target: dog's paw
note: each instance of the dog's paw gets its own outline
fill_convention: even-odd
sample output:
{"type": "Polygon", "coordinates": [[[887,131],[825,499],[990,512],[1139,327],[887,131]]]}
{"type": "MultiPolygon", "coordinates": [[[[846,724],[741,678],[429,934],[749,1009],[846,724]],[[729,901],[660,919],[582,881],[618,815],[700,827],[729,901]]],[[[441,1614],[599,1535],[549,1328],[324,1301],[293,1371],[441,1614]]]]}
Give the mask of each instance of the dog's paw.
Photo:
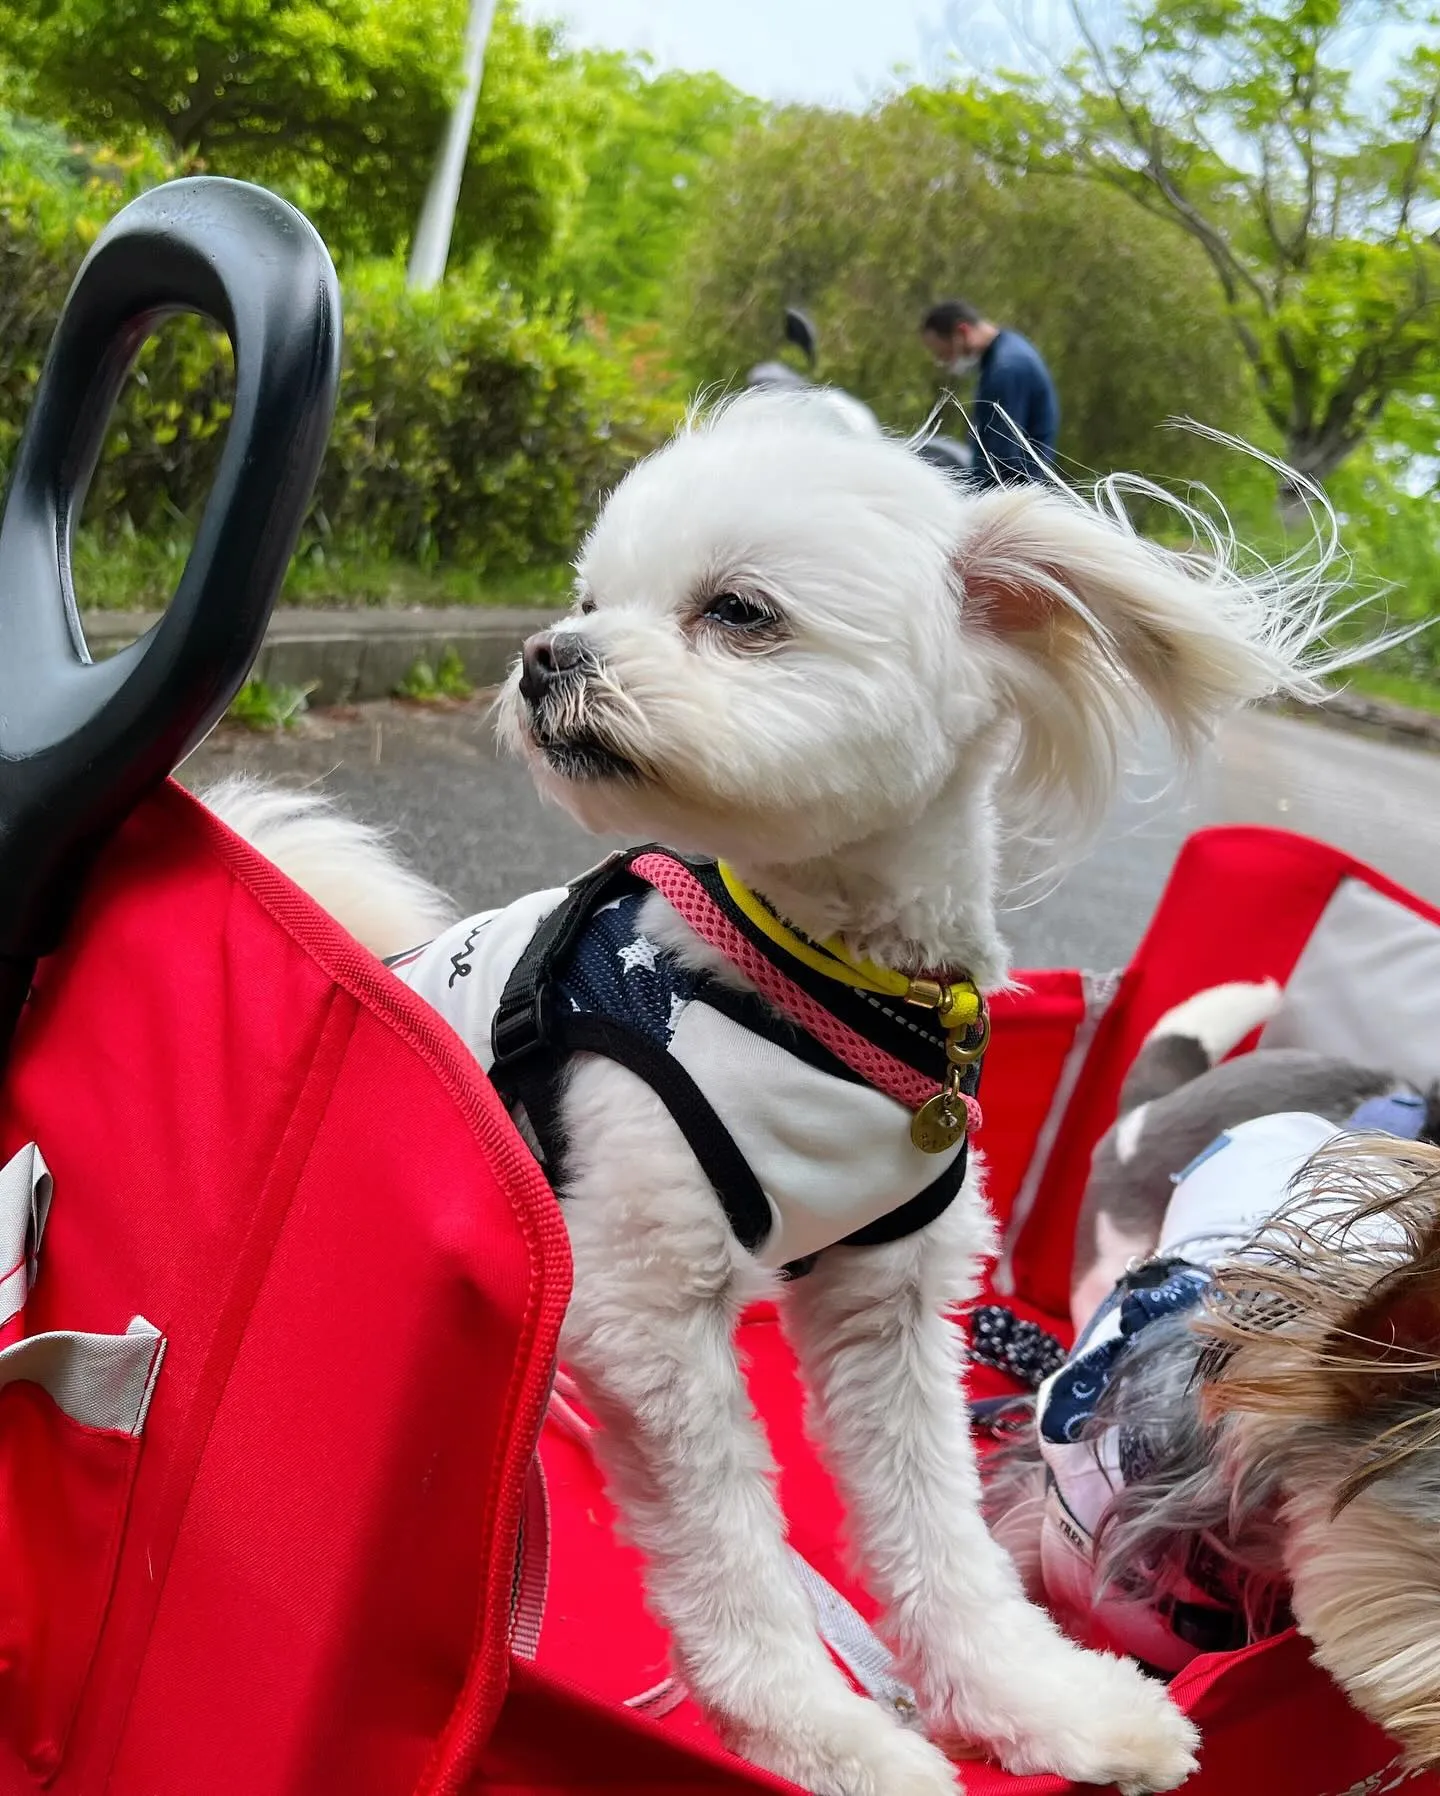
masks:
{"type": "Polygon", "coordinates": [[[919,1732],[907,1730],[876,1704],[857,1696],[852,1704],[820,1714],[795,1715],[783,1732],[748,1733],[731,1740],[732,1747],[743,1757],[819,1796],[961,1796],[962,1787],[954,1764],[919,1732]]]}
{"type": "Polygon", "coordinates": [[[984,1716],[975,1715],[967,1702],[954,1703],[947,1726],[934,1729],[943,1738],[948,1732],[984,1740],[1007,1770],[1019,1774],[1053,1773],[1083,1784],[1116,1785],[1124,1796],[1173,1790],[1195,1771],[1199,1734],[1193,1723],[1171,1701],[1165,1689],[1127,1660],[1067,1646],[1056,1665],[1037,1667],[1009,1693],[992,1694],[984,1716]]]}

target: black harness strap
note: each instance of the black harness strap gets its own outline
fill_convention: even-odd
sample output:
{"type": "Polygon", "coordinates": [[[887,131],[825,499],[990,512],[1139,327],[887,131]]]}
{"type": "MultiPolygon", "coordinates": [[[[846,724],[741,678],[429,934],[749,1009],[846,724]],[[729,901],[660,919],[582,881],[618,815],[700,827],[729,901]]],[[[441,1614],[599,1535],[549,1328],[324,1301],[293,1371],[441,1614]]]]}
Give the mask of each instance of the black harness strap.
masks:
{"type": "Polygon", "coordinates": [[[656,1092],[709,1177],[738,1241],[749,1251],[759,1247],[772,1229],[772,1213],[759,1182],[717,1114],[684,1068],[655,1043],[604,1018],[555,1011],[552,1000],[554,976],[595,908],[631,880],[629,866],[638,855],[652,851],[644,846],[614,855],[577,881],[532,937],[506,983],[492,1026],[492,1082],[507,1102],[520,1104],[541,1147],[552,1184],[562,1183],[563,1141],[556,1120],[560,1079],[566,1059],[575,1052],[594,1052],[628,1068],[656,1092]]]}
{"type": "Polygon", "coordinates": [[[613,854],[571,884],[567,897],[546,917],[517,962],[505,986],[492,1025],[492,1047],[496,1058],[491,1080],[500,1088],[500,1073],[508,1072],[529,1056],[551,1047],[552,1037],[551,999],[554,967],[573,946],[591,912],[610,890],[628,877],[631,862],[648,848],[642,847],[613,854]]]}
{"type": "MultiPolygon", "coordinates": [[[[751,1252],[762,1246],[773,1226],[772,1208],[750,1165],[695,1081],[676,1059],[648,1037],[603,1017],[555,1009],[553,996],[556,972],[575,946],[589,917],[602,902],[641,883],[629,870],[639,855],[667,851],[648,845],[616,853],[575,882],[534,934],[508,978],[492,1023],[492,1082],[510,1107],[522,1106],[554,1186],[563,1183],[564,1142],[558,1124],[558,1104],[565,1063],[576,1052],[595,1053],[626,1067],[655,1091],[705,1172],[740,1244],[751,1252]]],[[[918,1231],[940,1215],[960,1190],[968,1158],[968,1144],[932,1183],[894,1211],[846,1237],[839,1245],[879,1245],[918,1231]]],[[[860,1082],[858,1076],[805,1033],[779,1019],[787,1049],[822,1072],[860,1082]]],[[[757,1018],[743,1014],[753,1004],[768,1017],[771,1007],[717,986],[704,997],[742,1025],[756,1026],[757,1018]]],[[[814,1264],[814,1254],[783,1268],[790,1277],[802,1276],[814,1264]]],[[[979,1078],[979,1063],[965,1069],[965,1089],[973,1094],[979,1078]]],[[[903,1040],[906,1060],[923,1058],[919,1041],[903,1040]]],[[[889,1030],[896,1047],[907,1027],[889,1030]]]]}
{"type": "Polygon", "coordinates": [[[759,1248],[773,1229],[772,1210],[755,1175],[727,1129],[688,1072],[670,1054],[649,1039],[600,1017],[562,1017],[555,1036],[563,1053],[588,1052],[604,1056],[632,1071],[655,1091],[704,1170],[741,1245],[751,1252],[759,1248]]]}

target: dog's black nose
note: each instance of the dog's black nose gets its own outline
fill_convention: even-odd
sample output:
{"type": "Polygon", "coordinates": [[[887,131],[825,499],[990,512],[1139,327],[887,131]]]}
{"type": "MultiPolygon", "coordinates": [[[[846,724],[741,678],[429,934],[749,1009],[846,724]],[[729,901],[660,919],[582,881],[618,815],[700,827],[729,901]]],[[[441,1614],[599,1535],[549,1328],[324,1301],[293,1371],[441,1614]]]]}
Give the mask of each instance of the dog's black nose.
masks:
{"type": "Polygon", "coordinates": [[[522,669],[519,687],[522,696],[532,704],[537,703],[551,684],[558,678],[578,667],[583,659],[583,648],[575,631],[545,631],[532,636],[525,641],[522,650],[522,669]]]}

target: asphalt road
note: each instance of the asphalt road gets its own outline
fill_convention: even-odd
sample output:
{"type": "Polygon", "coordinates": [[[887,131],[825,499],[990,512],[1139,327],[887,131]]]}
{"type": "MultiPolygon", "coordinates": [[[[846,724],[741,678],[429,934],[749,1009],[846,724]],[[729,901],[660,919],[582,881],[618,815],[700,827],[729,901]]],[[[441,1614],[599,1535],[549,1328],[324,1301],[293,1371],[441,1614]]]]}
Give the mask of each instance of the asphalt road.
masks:
{"type": "MultiPolygon", "coordinates": [[[[1195,827],[1218,822],[1270,823],[1331,841],[1440,904],[1440,756],[1279,715],[1258,712],[1230,724],[1211,760],[1185,791],[1178,788],[1157,747],[1098,847],[1048,892],[1010,913],[1007,926],[1018,966],[1116,967],[1127,960],[1149,917],[1180,843],[1195,827]]],[[[394,825],[403,850],[468,909],[478,910],[584,870],[605,848],[535,797],[522,770],[493,754],[483,703],[441,711],[387,703],[313,715],[298,733],[263,737],[226,725],[190,759],[181,777],[195,785],[240,768],[299,783],[316,782],[346,800],[368,820],[394,825]]]]}

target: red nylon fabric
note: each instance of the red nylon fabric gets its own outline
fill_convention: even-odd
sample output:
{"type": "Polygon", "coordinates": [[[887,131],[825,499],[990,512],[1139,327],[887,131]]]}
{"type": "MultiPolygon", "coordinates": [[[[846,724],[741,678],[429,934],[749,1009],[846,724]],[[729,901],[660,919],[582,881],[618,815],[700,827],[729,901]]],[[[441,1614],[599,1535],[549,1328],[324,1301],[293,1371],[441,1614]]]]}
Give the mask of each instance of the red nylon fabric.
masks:
{"type": "MultiPolygon", "coordinates": [[[[557,1208],[488,1086],[451,1032],[336,926],[177,788],[147,803],[105,855],[65,949],[44,966],[0,1093],[0,1157],[36,1139],[55,1174],[55,1197],[27,1327],[120,1331],[142,1312],[169,1341],[130,1486],[117,1479],[106,1516],[121,1538],[112,1577],[80,1525],[24,1540],[99,1589],[103,1619],[53,1789],[65,1796],[370,1796],[465,1787],[504,1698],[519,1502],[568,1292],[568,1258],[557,1208]]],[[[86,1629],[63,1583],[26,1617],[16,1602],[0,1622],[22,1632],[12,1651],[44,1686],[44,1627],[86,1629]]],[[[34,1692],[0,1717],[0,1793],[34,1790],[24,1753],[47,1705],[34,1692]]],[[[0,1413],[0,1460],[32,1459],[23,1434],[0,1413]]],[[[10,1507],[5,1551],[32,1521],[10,1507]]]]}

